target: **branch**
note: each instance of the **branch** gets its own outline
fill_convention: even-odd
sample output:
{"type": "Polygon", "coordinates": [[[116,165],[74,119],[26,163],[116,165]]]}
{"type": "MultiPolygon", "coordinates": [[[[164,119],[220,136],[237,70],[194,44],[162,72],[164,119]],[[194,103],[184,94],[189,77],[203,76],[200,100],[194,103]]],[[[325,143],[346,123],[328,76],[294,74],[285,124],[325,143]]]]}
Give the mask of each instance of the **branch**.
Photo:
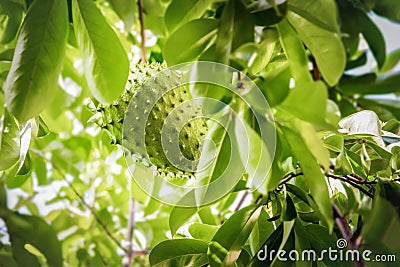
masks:
{"type": "Polygon", "coordinates": [[[145,38],[145,34],[144,17],[144,13],[143,4],[142,0],[138,0],[139,17],[140,25],[141,43],[141,59],[143,63],[147,61],[146,57],[145,38]]]}
{"type": "Polygon", "coordinates": [[[126,240],[128,245],[127,246],[126,256],[128,260],[126,264],[124,264],[124,267],[130,267],[134,258],[135,254],[133,250],[133,246],[132,242],[133,234],[135,223],[135,201],[133,197],[131,197],[131,200],[129,214],[128,225],[127,229],[128,231],[126,240]]]}
{"type": "MultiPolygon", "coordinates": [[[[85,207],[88,208],[91,213],[106,233],[115,244],[124,251],[127,252],[127,249],[121,245],[119,241],[117,239],[110,231],[107,227],[106,225],[97,214],[93,208],[89,205],[79,193],[73,185],[73,184],[66,179],[65,180],[69,186],[85,207]]],[[[41,152],[35,149],[31,148],[30,147],[30,151],[44,159],[46,162],[50,163],[57,172],[63,177],[67,176],[66,175],[59,167],[50,160],[44,156],[41,152]]]]}
{"type": "Polygon", "coordinates": [[[347,179],[344,177],[337,176],[332,174],[326,174],[327,177],[335,179],[340,180],[349,184],[356,188],[363,193],[371,198],[374,198],[373,194],[372,194],[366,190],[360,185],[353,180],[347,179]]]}
{"type": "Polygon", "coordinates": [[[279,184],[280,185],[284,184],[288,182],[292,179],[299,176],[302,176],[303,174],[304,173],[300,172],[296,174],[294,173],[290,173],[288,174],[284,177],[283,178],[279,184]]]}

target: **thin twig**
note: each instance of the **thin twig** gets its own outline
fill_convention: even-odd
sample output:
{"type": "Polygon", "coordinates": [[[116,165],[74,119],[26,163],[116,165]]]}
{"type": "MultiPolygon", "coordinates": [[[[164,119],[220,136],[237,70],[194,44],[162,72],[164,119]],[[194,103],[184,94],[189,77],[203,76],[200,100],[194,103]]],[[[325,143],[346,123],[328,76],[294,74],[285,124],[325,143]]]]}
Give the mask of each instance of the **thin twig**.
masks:
{"type": "Polygon", "coordinates": [[[326,174],[327,177],[339,180],[347,183],[358,189],[360,191],[371,198],[375,197],[372,195],[374,194],[372,194],[363,188],[363,187],[352,180],[347,179],[344,177],[337,176],[332,174],[326,174]]]}
{"type": "MultiPolygon", "coordinates": [[[[121,245],[120,243],[107,227],[106,225],[101,219],[95,211],[84,199],[76,189],[71,182],[66,179],[65,180],[69,186],[85,207],[88,208],[91,213],[94,217],[95,219],[100,225],[113,242],[120,248],[124,251],[127,252],[126,248],[121,245]]],[[[30,151],[44,159],[44,160],[52,165],[53,169],[57,171],[63,178],[67,175],[60,169],[58,165],[55,164],[39,151],[35,149],[30,148],[30,151]]]]}
{"type": "Polygon", "coordinates": [[[127,231],[128,229],[127,239],[126,239],[128,246],[127,244],[127,249],[126,256],[128,259],[127,264],[123,266],[127,267],[130,267],[132,263],[133,259],[135,255],[133,249],[133,244],[132,240],[133,238],[133,234],[135,223],[135,201],[133,197],[131,197],[130,208],[129,213],[128,224],[127,231]]]}
{"type": "Polygon", "coordinates": [[[302,176],[303,174],[304,173],[300,172],[296,174],[294,173],[290,173],[288,174],[284,177],[283,178],[279,184],[280,185],[284,184],[288,182],[292,179],[299,176],[302,176]]]}
{"type": "Polygon", "coordinates": [[[145,38],[145,34],[144,17],[144,13],[143,4],[142,0],[138,0],[139,17],[140,25],[141,43],[141,59],[143,63],[147,61],[146,57],[145,38]]]}
{"type": "Polygon", "coordinates": [[[248,191],[245,191],[243,195],[235,209],[235,212],[239,210],[242,206],[244,202],[248,195],[248,191]]]}

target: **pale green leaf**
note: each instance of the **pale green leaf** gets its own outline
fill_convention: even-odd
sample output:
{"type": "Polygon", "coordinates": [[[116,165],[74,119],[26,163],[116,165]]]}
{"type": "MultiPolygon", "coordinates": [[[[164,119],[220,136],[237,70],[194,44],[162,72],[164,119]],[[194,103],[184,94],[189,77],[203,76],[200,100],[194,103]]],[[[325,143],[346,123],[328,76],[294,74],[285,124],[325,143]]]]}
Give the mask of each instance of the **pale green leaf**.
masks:
{"type": "Polygon", "coordinates": [[[48,1],[35,1],[30,7],[22,25],[17,41],[15,52],[10,71],[7,77],[4,88],[7,107],[16,118],[20,121],[25,121],[37,115],[51,102],[57,91],[57,81],[62,65],[68,33],[67,3],[63,0],[50,0],[48,1]]]}
{"type": "Polygon", "coordinates": [[[0,136],[0,170],[6,170],[12,166],[18,161],[20,153],[20,139],[19,128],[13,116],[6,110],[5,110],[2,118],[0,122],[0,131],[1,129],[0,136]]]}
{"type": "Polygon", "coordinates": [[[73,0],[72,5],[73,10],[74,28],[77,41],[82,55],[85,75],[91,92],[98,100],[104,104],[110,103],[120,96],[124,90],[127,81],[129,68],[129,63],[126,52],[116,34],[107,22],[93,1],[89,0],[73,0]]]}

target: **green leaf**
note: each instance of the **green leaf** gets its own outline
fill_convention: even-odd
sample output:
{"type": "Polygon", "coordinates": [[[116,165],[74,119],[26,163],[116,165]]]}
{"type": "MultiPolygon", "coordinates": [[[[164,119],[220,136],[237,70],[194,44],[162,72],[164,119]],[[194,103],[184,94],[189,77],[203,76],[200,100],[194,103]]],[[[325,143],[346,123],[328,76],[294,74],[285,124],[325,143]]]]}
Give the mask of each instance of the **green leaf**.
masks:
{"type": "Polygon", "coordinates": [[[344,76],[341,80],[339,86],[342,92],[346,94],[385,94],[397,92],[399,91],[400,77],[400,73],[395,73],[391,74],[380,74],[376,76],[373,74],[367,74],[360,76],[344,76]]]}
{"type": "Polygon", "coordinates": [[[244,43],[253,41],[254,37],[254,25],[252,21],[250,14],[244,7],[240,0],[230,0],[224,8],[219,24],[215,50],[215,59],[216,61],[224,64],[228,64],[231,53],[244,43]]]}
{"type": "Polygon", "coordinates": [[[51,0],[47,1],[35,1],[30,7],[26,15],[19,34],[14,55],[10,71],[4,86],[5,95],[7,107],[14,116],[20,121],[25,121],[38,115],[52,100],[56,92],[58,78],[62,65],[66,44],[68,32],[67,3],[63,0],[51,0]]]}
{"type": "Polygon", "coordinates": [[[281,103],[280,107],[294,116],[298,118],[312,123],[316,125],[325,125],[325,116],[327,108],[328,94],[327,89],[324,83],[320,81],[316,82],[306,83],[301,83],[295,86],[295,88],[291,89],[287,98],[281,103]],[[308,107],[310,108],[303,108],[308,107]]]}
{"type": "Polygon", "coordinates": [[[174,206],[171,211],[169,218],[169,225],[171,232],[172,236],[174,236],[179,228],[185,223],[192,217],[195,215],[198,210],[197,207],[184,207],[174,206]]]}
{"type": "Polygon", "coordinates": [[[285,195],[287,196],[281,196],[279,200],[281,201],[282,210],[281,217],[282,221],[290,221],[296,218],[297,216],[297,212],[295,207],[293,201],[289,195],[285,195]]]}
{"type": "Polygon", "coordinates": [[[6,0],[1,2],[0,3],[0,13],[1,15],[5,14],[7,16],[6,23],[5,27],[2,30],[2,34],[0,37],[0,43],[5,44],[9,43],[14,39],[18,32],[20,24],[21,24],[23,12],[24,11],[22,6],[18,4],[13,2],[13,1],[6,0]]]}
{"type": "Polygon", "coordinates": [[[218,228],[217,226],[199,223],[194,223],[189,226],[188,230],[191,236],[195,239],[203,240],[203,241],[207,242],[211,241],[216,232],[217,232],[218,228]]]}
{"type": "Polygon", "coordinates": [[[400,61],[400,49],[396,49],[398,50],[392,51],[388,56],[387,54],[385,62],[380,71],[381,72],[383,73],[388,72],[395,68],[398,64],[400,61]]]}
{"type": "Polygon", "coordinates": [[[197,59],[202,53],[214,37],[217,31],[218,21],[211,19],[197,19],[187,23],[178,29],[167,38],[163,50],[163,54],[164,58],[170,66],[181,63],[197,59]]]}
{"type": "Polygon", "coordinates": [[[98,100],[104,104],[109,104],[120,96],[124,90],[127,81],[129,68],[129,62],[125,51],[116,34],[107,22],[93,1],[89,0],[73,0],[72,4],[75,35],[82,55],[85,75],[91,92],[98,100]]]}
{"type": "Polygon", "coordinates": [[[296,31],[301,39],[311,52],[315,59],[318,67],[325,81],[331,86],[337,84],[345,69],[346,65],[346,51],[339,35],[321,28],[292,12],[288,12],[287,17],[290,23],[296,31]]]}
{"type": "Polygon", "coordinates": [[[13,116],[6,110],[5,110],[2,118],[0,122],[0,159],[1,157],[0,166],[0,170],[4,170],[8,169],[14,165],[18,161],[20,154],[20,139],[19,128],[13,116]]]}
{"type": "Polygon", "coordinates": [[[289,9],[321,28],[334,32],[339,32],[339,29],[337,19],[337,9],[336,4],[334,0],[292,0],[288,1],[289,9]]]}
{"type": "Polygon", "coordinates": [[[233,214],[220,228],[214,236],[208,250],[208,255],[211,266],[221,266],[217,264],[223,263],[228,266],[232,266],[236,262],[240,255],[241,251],[249,236],[254,226],[257,221],[261,211],[261,209],[254,205],[251,205],[240,210],[233,214]],[[215,248],[220,246],[222,251],[226,251],[226,256],[224,252],[216,258],[215,248]]]}
{"type": "Polygon", "coordinates": [[[328,186],[325,180],[325,177],[321,170],[318,160],[310,151],[304,140],[301,136],[301,133],[290,128],[284,127],[280,127],[289,145],[291,150],[296,157],[299,162],[305,176],[305,180],[316,203],[326,224],[331,231],[333,227],[333,217],[332,208],[329,196],[328,186]]]}
{"type": "Polygon", "coordinates": [[[268,214],[265,210],[265,208],[261,208],[260,215],[251,233],[250,238],[250,247],[253,254],[256,254],[261,248],[261,247],[267,239],[274,231],[274,224],[267,221],[270,217],[268,214]]]}
{"type": "Polygon", "coordinates": [[[160,243],[152,249],[149,257],[150,265],[155,267],[168,266],[196,267],[200,267],[208,263],[207,254],[206,255],[208,246],[206,242],[200,240],[190,239],[176,239],[174,240],[167,240],[160,243]]]}
{"type": "Polygon", "coordinates": [[[294,30],[285,18],[278,24],[278,28],[280,35],[280,41],[285,53],[286,57],[288,60],[290,69],[294,79],[295,79],[296,83],[307,83],[313,81],[308,67],[308,61],[303,44],[294,30]]]}
{"type": "Polygon", "coordinates": [[[126,0],[108,0],[112,7],[119,17],[124,23],[127,30],[131,29],[135,21],[135,15],[137,11],[137,6],[135,2],[136,1],[126,0]]]}
{"type": "Polygon", "coordinates": [[[375,5],[373,9],[376,13],[382,16],[384,16],[391,20],[396,22],[400,22],[400,4],[398,1],[394,0],[381,0],[379,1],[374,1],[375,5]]]}
{"type": "Polygon", "coordinates": [[[200,18],[210,6],[214,2],[211,0],[173,0],[169,5],[164,16],[165,24],[171,33],[182,25],[192,20],[200,18]]]}
{"type": "Polygon", "coordinates": [[[13,254],[15,260],[19,266],[40,266],[37,258],[25,249],[25,245],[29,244],[37,249],[46,257],[48,266],[63,266],[61,246],[57,238],[56,232],[44,221],[41,218],[34,216],[23,215],[15,213],[8,213],[6,217],[2,217],[5,221],[10,238],[13,254]]]}

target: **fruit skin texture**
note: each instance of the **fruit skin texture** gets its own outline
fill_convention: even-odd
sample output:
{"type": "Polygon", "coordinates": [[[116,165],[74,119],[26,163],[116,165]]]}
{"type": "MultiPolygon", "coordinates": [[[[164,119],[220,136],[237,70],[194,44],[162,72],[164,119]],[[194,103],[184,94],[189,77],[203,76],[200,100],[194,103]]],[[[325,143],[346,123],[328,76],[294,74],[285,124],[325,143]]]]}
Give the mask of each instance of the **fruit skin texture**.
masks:
{"type": "Polygon", "coordinates": [[[155,165],[160,174],[165,174],[169,176],[192,176],[201,153],[201,146],[207,131],[205,119],[201,117],[201,106],[193,102],[189,91],[185,85],[179,85],[179,74],[166,69],[166,65],[157,63],[146,63],[132,66],[125,91],[114,103],[108,106],[103,106],[97,101],[93,99],[92,111],[98,112],[90,119],[107,131],[111,138],[113,143],[121,145],[131,153],[135,155],[137,159],[146,165],[155,165]],[[178,139],[179,146],[175,144],[178,139]]]}

